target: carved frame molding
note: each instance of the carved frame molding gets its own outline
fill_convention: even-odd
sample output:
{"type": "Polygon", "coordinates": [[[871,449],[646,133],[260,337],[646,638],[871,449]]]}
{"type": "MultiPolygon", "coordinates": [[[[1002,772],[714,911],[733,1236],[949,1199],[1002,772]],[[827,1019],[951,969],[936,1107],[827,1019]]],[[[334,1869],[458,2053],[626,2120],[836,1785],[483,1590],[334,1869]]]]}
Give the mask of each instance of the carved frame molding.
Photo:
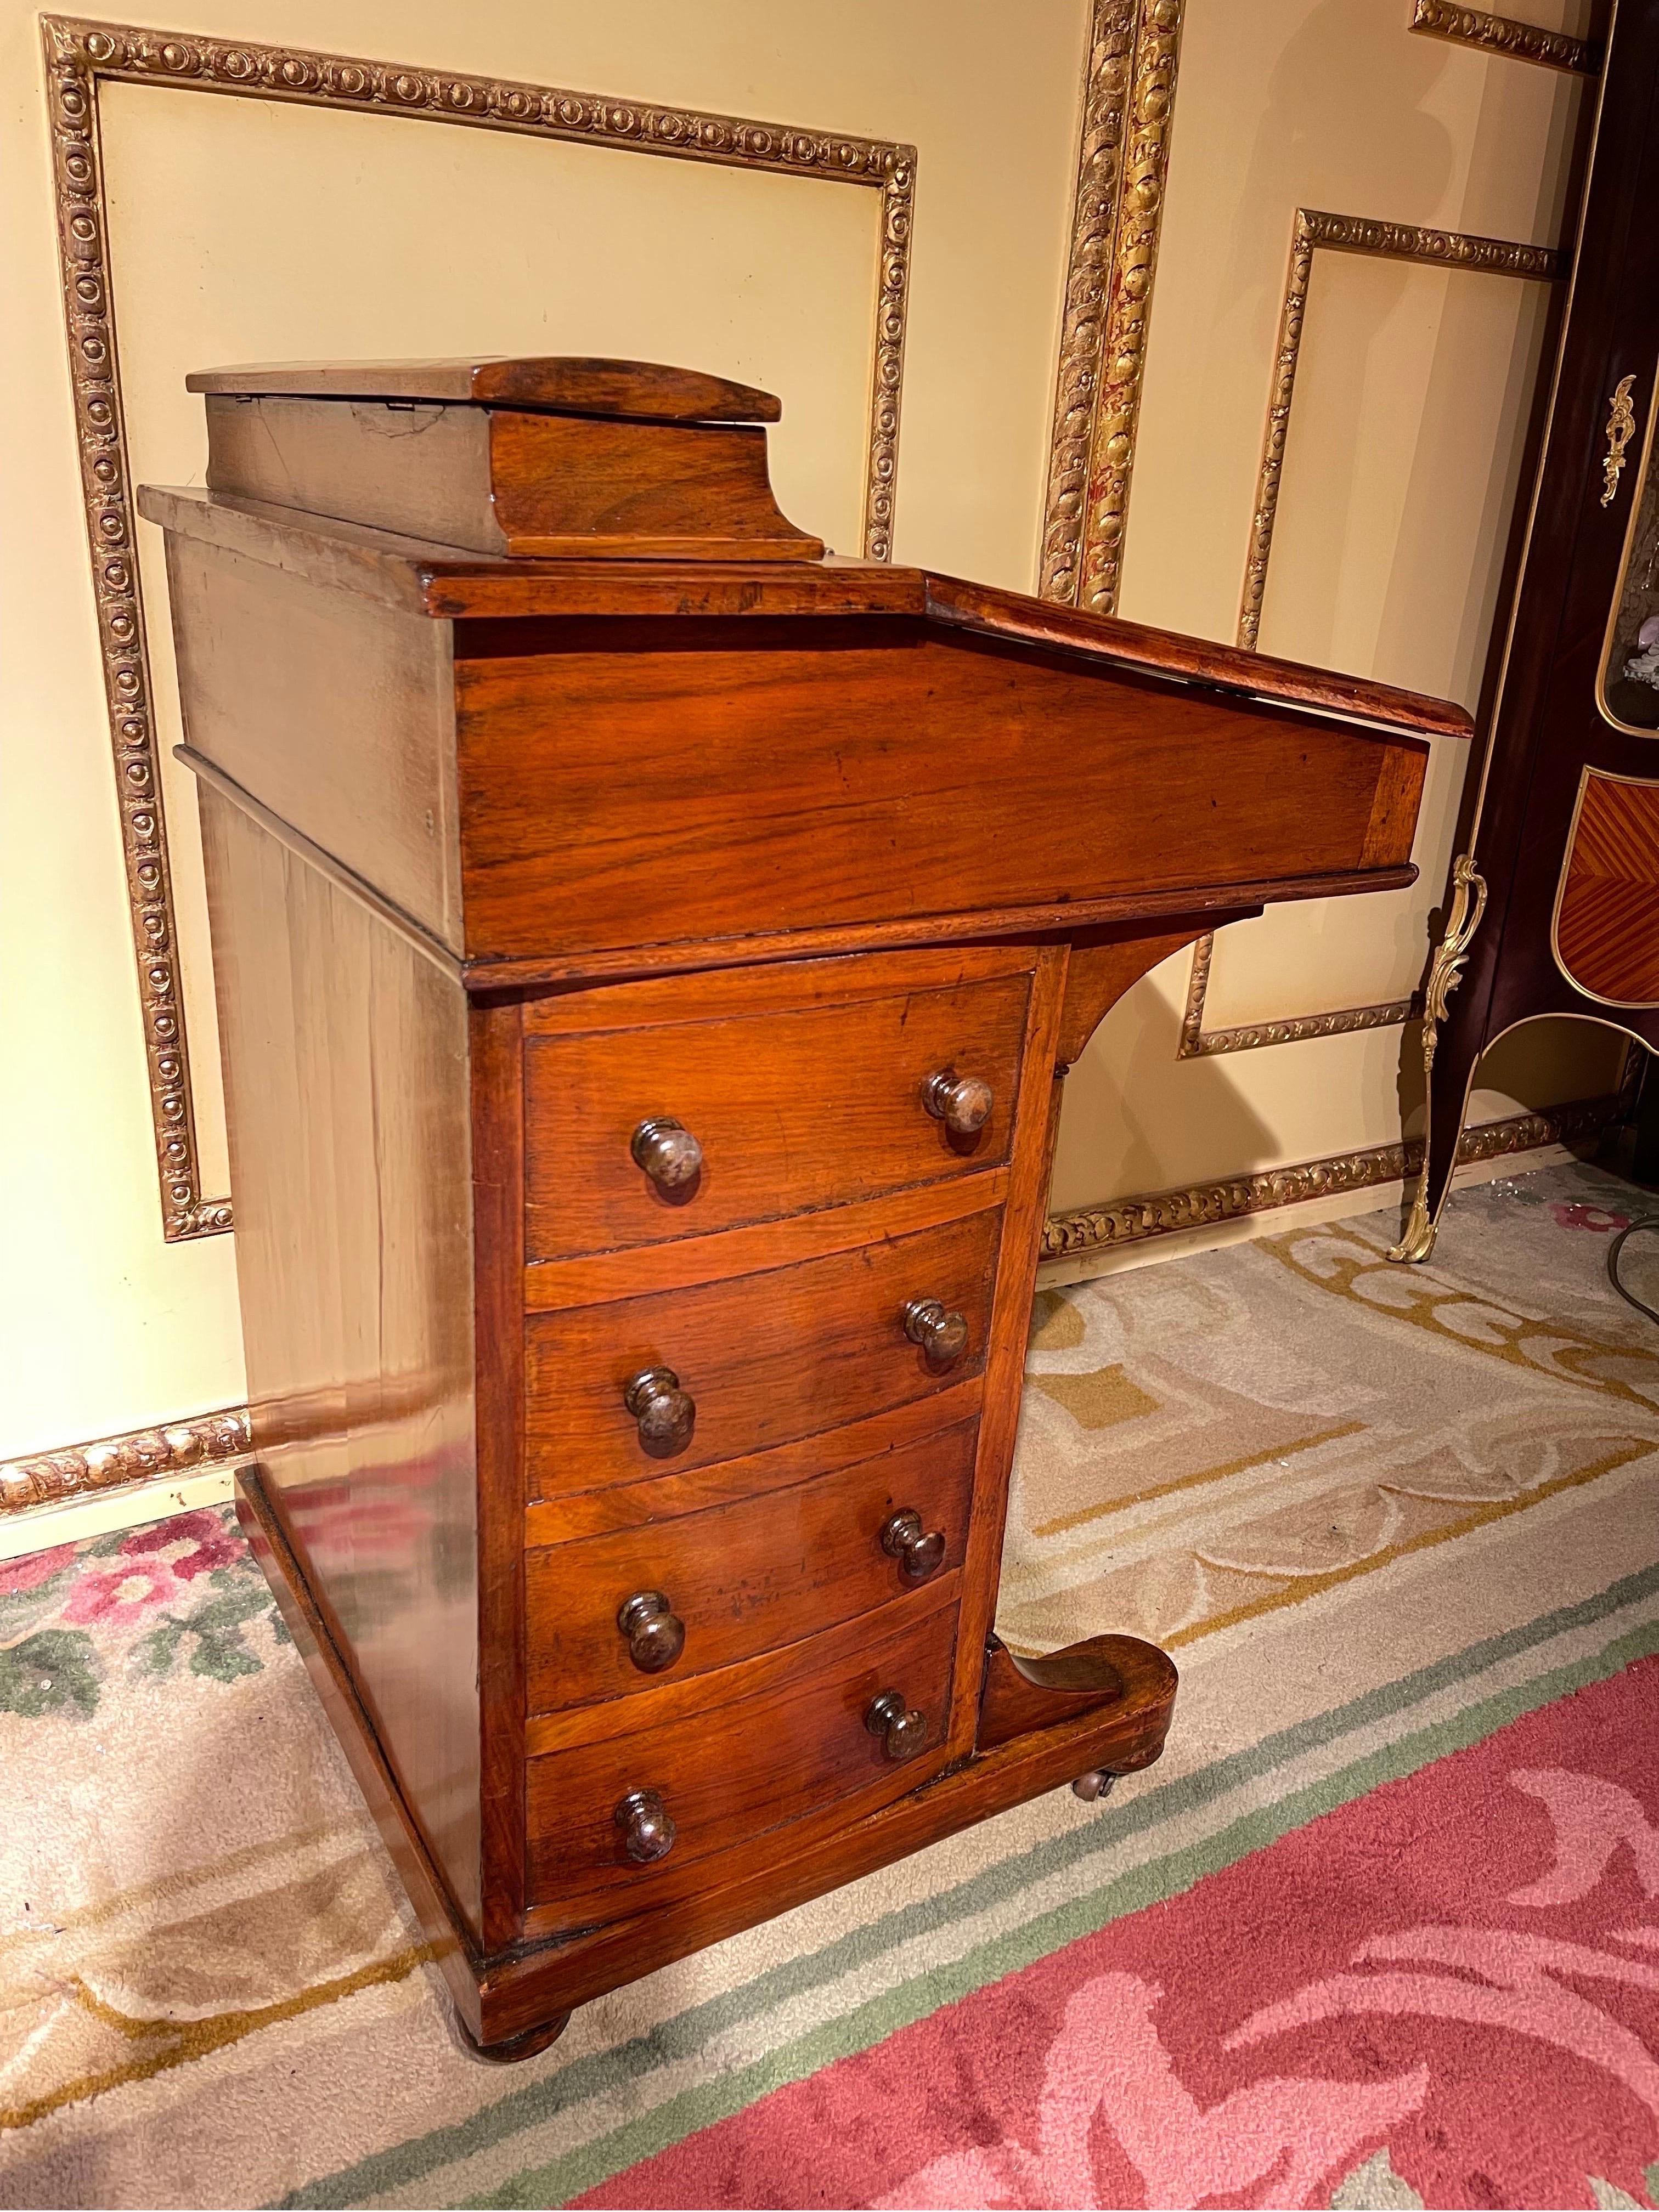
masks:
{"type": "Polygon", "coordinates": [[[0,1465],[0,1515],[67,1503],[135,1483],[157,1482],[240,1463],[252,1450],[249,1407],[239,1406],[144,1430],[21,1458],[0,1465]]]}
{"type": "MultiPolygon", "coordinates": [[[[1040,1256],[1043,1261],[1075,1258],[1091,1251],[1116,1249],[1303,1202],[1407,1181],[1420,1170],[1424,1146],[1420,1139],[1338,1154],[1317,1160],[1116,1201],[1050,1217],[1044,1227],[1040,1256]]],[[[1516,1116],[1463,1131],[1458,1148],[1458,1163],[1485,1161],[1554,1144],[1574,1144],[1595,1137],[1629,1112],[1633,1093],[1628,1079],[1618,1092],[1559,1106],[1542,1113],[1516,1116]]]]}
{"type": "Polygon", "coordinates": [[[1602,56],[1598,46],[1564,33],[1555,32],[1480,9],[1456,4],[1454,0],[1414,0],[1410,31],[1571,74],[1590,76],[1600,75],[1602,56]]]}
{"type": "Polygon", "coordinates": [[[155,1138],[164,1237],[170,1243],[230,1230],[230,1200],[203,1196],[163,796],[156,753],[149,670],[110,274],[99,118],[99,86],[113,82],[282,100],[358,113],[384,112],[556,140],[840,182],[878,191],[881,207],[863,514],[866,556],[890,558],[917,154],[911,145],[548,87],[279,46],[46,14],[42,20],[66,336],[155,1138]]]}
{"type": "MultiPolygon", "coordinates": [[[[1319,248],[1534,281],[1557,281],[1566,273],[1567,256],[1554,248],[1299,208],[1294,215],[1290,264],[1282,308],[1237,633],[1238,646],[1255,650],[1258,639],[1314,255],[1319,248]]],[[[1203,1026],[1215,939],[1212,933],[1195,943],[1176,1054],[1184,1060],[1402,1025],[1422,1012],[1422,993],[1396,1000],[1211,1030],[1203,1026]]]]}
{"type": "Polygon", "coordinates": [[[1170,142],[1183,0],[1094,0],[1082,96],[1079,143],[1046,489],[1038,589],[1043,599],[1107,615],[1115,611],[1170,142]]]}

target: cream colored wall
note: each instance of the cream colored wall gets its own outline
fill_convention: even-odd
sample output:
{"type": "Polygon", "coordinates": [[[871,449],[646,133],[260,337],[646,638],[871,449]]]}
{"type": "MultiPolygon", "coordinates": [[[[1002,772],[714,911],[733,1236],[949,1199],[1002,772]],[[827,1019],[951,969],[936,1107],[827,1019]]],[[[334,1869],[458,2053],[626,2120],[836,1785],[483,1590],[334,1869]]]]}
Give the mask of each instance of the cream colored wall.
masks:
{"type": "MultiPolygon", "coordinates": [[[[148,86],[106,88],[106,153],[118,316],[137,477],[200,479],[200,421],[181,377],[206,361],[498,349],[616,350],[690,362],[770,386],[787,400],[775,474],[789,512],[855,551],[878,200],[873,191],[373,115],[356,117],[148,86]]],[[[234,1401],[243,1391],[230,1239],[163,1245],[64,352],[38,38],[33,6],[2,0],[0,294],[8,304],[7,404],[0,418],[4,624],[0,887],[7,984],[1,1127],[0,1459],[234,1401]]],[[[831,0],[781,11],[769,0],[517,0],[468,11],[434,0],[191,0],[188,29],[519,78],[916,143],[921,155],[904,388],[897,556],[1020,587],[1034,574],[1086,18],[1083,0],[831,0]]],[[[177,889],[210,1195],[224,1169],[191,794],[168,774],[177,889]]],[[[164,612],[151,597],[152,658],[164,714],[170,672],[164,612]]]]}
{"type": "MultiPolygon", "coordinates": [[[[790,513],[850,548],[861,461],[877,198],[864,191],[392,119],[145,88],[108,90],[105,134],[116,297],[137,476],[199,478],[200,425],[181,376],[206,360],[501,348],[613,349],[686,360],[772,386],[787,398],[775,473],[790,513]]],[[[0,151],[0,283],[8,307],[8,404],[0,418],[4,652],[0,668],[0,915],[7,984],[1,1117],[0,1458],[232,1402],[242,1393],[231,1240],[163,1245],[65,370],[34,12],[0,0],[0,76],[9,125],[0,151]]],[[[921,157],[901,447],[897,557],[1027,589],[1034,580],[1087,10],[1084,0],[832,0],[782,11],[769,0],[522,0],[466,12],[431,0],[191,0],[192,31],[357,52],[915,142],[921,157]]],[[[1556,235],[1566,81],[1407,37],[1404,0],[1191,0],[1123,611],[1220,637],[1231,635],[1291,207],[1301,203],[1544,239],[1556,235]]],[[[1534,323],[1516,289],[1358,266],[1318,270],[1264,643],[1470,696],[1534,323]]],[[[1396,1135],[1398,1036],[1387,1033],[1195,1066],[1174,1060],[1178,966],[1133,994],[1073,1079],[1055,1199],[1066,1205],[1396,1135]]],[[[1416,902],[1305,911],[1229,937],[1218,954],[1212,1021],[1401,987],[1419,945],[1428,884],[1416,902]]],[[[224,1172],[191,794],[169,780],[177,887],[209,1191],[224,1172]]],[[[1421,856],[1437,880],[1455,775],[1441,763],[1421,856]]],[[[164,719],[171,677],[163,609],[152,598],[152,655],[164,719]]],[[[1554,1093],[1594,1085],[1558,1069],[1554,1093]]]]}
{"type": "MultiPolygon", "coordinates": [[[[1295,210],[1299,207],[1547,245],[1561,240],[1570,125],[1585,88],[1577,80],[1409,33],[1408,0],[1188,0],[1121,601],[1123,615],[1231,641],[1237,622],[1295,210]]],[[[1541,284],[1318,252],[1310,289],[1260,641],[1261,649],[1476,702],[1543,326],[1541,284]]],[[[1191,958],[1183,953],[1132,992],[1103,1026],[1068,1083],[1053,1194],[1056,1209],[1394,1142],[1420,1095],[1415,1032],[1381,1030],[1181,1062],[1176,1056],[1191,958]]],[[[1218,937],[1205,1016],[1212,1030],[1405,998],[1419,981],[1451,854],[1466,748],[1437,744],[1415,853],[1421,880],[1413,891],[1281,908],[1218,937]]],[[[1594,1092],[1615,1080],[1619,1047],[1580,1023],[1536,1027],[1509,1049],[1473,1103],[1477,1121],[1594,1092]]],[[[1534,0],[1527,20],[1583,34],[1583,0],[1534,0]]]]}

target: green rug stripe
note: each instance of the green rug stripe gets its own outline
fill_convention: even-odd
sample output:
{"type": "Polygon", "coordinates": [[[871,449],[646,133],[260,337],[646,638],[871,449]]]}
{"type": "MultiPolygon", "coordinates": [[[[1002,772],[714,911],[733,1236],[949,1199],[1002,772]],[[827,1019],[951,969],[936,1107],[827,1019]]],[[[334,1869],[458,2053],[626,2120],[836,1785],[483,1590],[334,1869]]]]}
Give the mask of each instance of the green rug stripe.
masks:
{"type": "Polygon", "coordinates": [[[1101,1889],[1073,1899],[876,1998],[732,2075],[690,2088],[623,2127],[483,2195],[464,2200],[466,2209],[558,2206],[781,2087],[882,2042],[899,2030],[1123,1917],[1186,1893],[1204,1879],[1340,1808],[1487,1738],[1514,1721],[1659,1651],[1659,1620],[1644,1623],[1593,1656],[1500,1692],[1370,1754],[1267,1807],[1255,1808],[1216,1834],[1130,1871],[1101,1889]]]}
{"type": "Polygon", "coordinates": [[[396,2191],[436,2168],[475,2154],[614,2085],[619,2075],[638,2078],[692,2055],[707,2039],[823,1982],[833,1980],[908,1941],[989,1909],[1018,1891],[1165,1821],[1199,1808],[1301,1755],[1358,1730],[1540,1644],[1592,1624],[1659,1591],[1659,1563],[1590,1597],[1486,1638],[1170,1783],[1143,1790],[1105,1820],[1080,1826],[982,1869],[957,1887],[884,1914],[816,1953],[790,1960],[659,2024],[650,2034],[584,2058],[454,2123],[392,2147],[306,2185],[280,2200],[282,2212],[324,2212],[396,2191]]]}

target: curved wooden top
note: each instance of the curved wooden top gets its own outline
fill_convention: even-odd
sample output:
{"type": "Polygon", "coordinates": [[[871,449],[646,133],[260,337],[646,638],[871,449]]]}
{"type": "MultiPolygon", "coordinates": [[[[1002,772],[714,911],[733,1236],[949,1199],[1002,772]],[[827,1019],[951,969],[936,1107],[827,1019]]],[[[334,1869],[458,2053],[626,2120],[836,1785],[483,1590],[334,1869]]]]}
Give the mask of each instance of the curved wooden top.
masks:
{"type": "Polygon", "coordinates": [[[548,356],[364,362],[294,363],[238,366],[191,373],[186,389],[201,393],[436,402],[491,405],[532,410],[663,422],[771,423],[781,419],[781,402],[773,394],[708,374],[666,365],[598,357],[548,356]]]}
{"type": "Polygon", "coordinates": [[[1299,706],[1426,734],[1468,738],[1474,732],[1470,714],[1455,704],[1378,683],[1123,620],[1060,607],[1011,592],[928,574],[927,577],[927,614],[934,621],[990,636],[1056,648],[1167,679],[1209,686],[1280,705],[1299,706]]]}

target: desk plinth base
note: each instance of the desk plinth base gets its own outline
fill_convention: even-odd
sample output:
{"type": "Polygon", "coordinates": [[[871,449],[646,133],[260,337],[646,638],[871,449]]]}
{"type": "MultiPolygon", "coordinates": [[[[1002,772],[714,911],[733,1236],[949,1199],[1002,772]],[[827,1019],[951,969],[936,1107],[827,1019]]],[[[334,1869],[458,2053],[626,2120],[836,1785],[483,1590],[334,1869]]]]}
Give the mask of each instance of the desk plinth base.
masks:
{"type": "Polygon", "coordinates": [[[237,1513],[428,1937],[430,1957],[445,1978],[465,2043],[480,2057],[526,2057],[550,2046],[574,2007],[1034,1796],[1092,1773],[1122,1774],[1152,1765],[1163,1751],[1177,1686],[1175,1665],[1158,1648],[1131,1637],[1099,1637],[1036,1661],[1017,1661],[994,1637],[988,1647],[977,1746],[968,1758],[911,1793],[788,1855],[787,1837],[766,1876],[711,1886],[696,1896],[592,1929],[485,1956],[480,1952],[413,1821],[333,1637],[317,1606],[256,1470],[237,1476],[237,1513]]]}

